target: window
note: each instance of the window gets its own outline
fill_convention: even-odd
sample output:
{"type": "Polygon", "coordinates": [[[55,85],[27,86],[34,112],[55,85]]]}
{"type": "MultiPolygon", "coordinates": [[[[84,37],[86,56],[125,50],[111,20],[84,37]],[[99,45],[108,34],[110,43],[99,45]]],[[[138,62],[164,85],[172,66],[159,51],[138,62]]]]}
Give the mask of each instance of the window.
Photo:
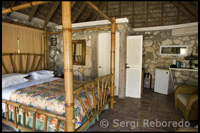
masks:
{"type": "Polygon", "coordinates": [[[18,51],[18,53],[20,53],[20,49],[19,38],[17,38],[18,51]]]}
{"type": "Polygon", "coordinates": [[[84,40],[72,40],[73,54],[73,65],[85,65],[85,59],[86,55],[85,57],[86,53],[86,41],[84,40]]]}
{"type": "Polygon", "coordinates": [[[160,55],[179,55],[182,56],[180,55],[186,56],[188,52],[188,46],[186,45],[170,45],[166,46],[160,46],[160,55]]]}

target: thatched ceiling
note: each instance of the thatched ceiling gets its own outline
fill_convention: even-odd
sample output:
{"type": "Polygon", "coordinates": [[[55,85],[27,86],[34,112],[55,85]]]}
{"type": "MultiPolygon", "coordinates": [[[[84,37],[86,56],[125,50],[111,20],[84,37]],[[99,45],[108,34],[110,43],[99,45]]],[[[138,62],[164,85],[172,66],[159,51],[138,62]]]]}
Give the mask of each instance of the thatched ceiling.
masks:
{"type": "MultiPolygon", "coordinates": [[[[193,22],[198,22],[198,1],[93,1],[93,4],[97,5],[98,8],[110,17],[122,18],[127,17],[132,27],[140,27],[159,26],[166,25],[179,24],[193,22]]],[[[61,1],[53,1],[48,3],[33,7],[20,10],[16,11],[24,14],[29,15],[29,22],[34,17],[40,18],[45,21],[44,23],[52,22],[59,25],[62,23],[61,1]]],[[[105,18],[103,17],[83,1],[72,1],[71,4],[72,23],[83,22],[98,20],[104,20],[105,18]]],[[[2,7],[7,8],[23,4],[29,1],[2,1],[2,7]]],[[[7,16],[11,15],[8,12],[7,16]]]]}

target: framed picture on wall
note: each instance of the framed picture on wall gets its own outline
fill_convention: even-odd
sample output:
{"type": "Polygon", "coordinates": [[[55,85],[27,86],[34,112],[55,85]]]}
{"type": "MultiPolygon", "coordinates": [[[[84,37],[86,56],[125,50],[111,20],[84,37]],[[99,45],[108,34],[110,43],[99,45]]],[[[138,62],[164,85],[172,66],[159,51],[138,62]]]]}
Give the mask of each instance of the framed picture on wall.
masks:
{"type": "Polygon", "coordinates": [[[56,46],[57,44],[57,38],[51,38],[51,46],[56,46]]]}
{"type": "Polygon", "coordinates": [[[197,45],[194,49],[194,53],[192,54],[197,55],[198,55],[198,47],[197,45]]]}

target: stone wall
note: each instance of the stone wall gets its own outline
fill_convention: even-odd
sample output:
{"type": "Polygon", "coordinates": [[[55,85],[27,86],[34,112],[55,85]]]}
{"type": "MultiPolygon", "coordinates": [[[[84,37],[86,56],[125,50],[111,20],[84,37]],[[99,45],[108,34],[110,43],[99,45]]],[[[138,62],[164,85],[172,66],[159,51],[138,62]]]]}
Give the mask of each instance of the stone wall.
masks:
{"type": "MultiPolygon", "coordinates": [[[[168,69],[171,64],[173,64],[173,59],[176,59],[176,61],[181,61],[182,63],[186,63],[186,67],[190,66],[189,65],[189,61],[184,59],[185,56],[160,55],[160,46],[163,45],[188,45],[188,54],[189,56],[193,50],[193,51],[198,44],[198,35],[182,36],[176,37],[171,35],[172,30],[163,30],[161,31],[139,32],[136,32],[133,34],[138,35],[138,34],[143,35],[144,39],[143,40],[143,67],[146,73],[151,73],[152,75],[152,86],[150,87],[154,88],[155,80],[155,70],[157,67],[160,68],[168,69]]],[[[182,84],[183,83],[198,86],[198,72],[184,71],[176,71],[175,74],[176,79],[178,84],[182,84]]],[[[197,64],[198,60],[194,61],[192,62],[196,64],[197,64]]]]}
{"type": "MultiPolygon", "coordinates": [[[[98,66],[97,68],[98,63],[98,59],[97,55],[98,51],[98,33],[104,32],[110,32],[110,30],[94,30],[96,31],[92,31],[76,32],[72,33],[72,40],[86,39],[86,63],[83,67],[83,65],[73,65],[73,77],[81,80],[90,80],[95,78],[98,77],[98,66]]],[[[49,61],[50,70],[53,70],[54,71],[56,76],[62,76],[64,72],[63,71],[63,47],[62,34],[56,34],[54,35],[49,35],[48,39],[49,47],[50,54],[49,61]],[[57,46],[51,46],[51,38],[57,38],[57,46]]],[[[119,33],[120,31],[120,37],[126,38],[127,35],[131,30],[130,26],[127,24],[118,24],[118,28],[116,29],[119,33]]],[[[120,39],[120,44],[122,48],[126,45],[126,42],[123,40],[125,39],[120,39]]],[[[121,61],[123,68],[125,65],[125,57],[120,57],[120,63],[121,61]]],[[[52,28],[51,28],[47,30],[50,31],[59,31],[59,30],[52,28]]],[[[124,93],[125,86],[121,85],[123,86],[120,88],[124,89],[120,92],[124,93]]],[[[121,75],[121,79],[123,80],[122,77],[121,75]]],[[[120,69],[121,70],[125,68],[120,69]]]]}
{"type": "MultiPolygon", "coordinates": [[[[97,62],[92,62],[95,60],[97,60],[96,50],[97,42],[97,33],[93,32],[94,33],[88,32],[78,32],[76,33],[72,33],[72,40],[76,40],[85,39],[86,41],[86,60],[85,65],[73,65],[73,74],[74,78],[82,80],[90,80],[97,77],[97,70],[95,69],[96,67],[97,62]]],[[[49,60],[50,70],[52,70],[54,71],[56,76],[61,76],[64,74],[63,69],[63,43],[62,34],[57,34],[55,35],[51,35],[48,37],[49,41],[50,58],[49,60]],[[50,44],[51,38],[57,38],[57,46],[51,46],[50,44]]],[[[56,31],[55,29],[54,31],[56,31]]]]}

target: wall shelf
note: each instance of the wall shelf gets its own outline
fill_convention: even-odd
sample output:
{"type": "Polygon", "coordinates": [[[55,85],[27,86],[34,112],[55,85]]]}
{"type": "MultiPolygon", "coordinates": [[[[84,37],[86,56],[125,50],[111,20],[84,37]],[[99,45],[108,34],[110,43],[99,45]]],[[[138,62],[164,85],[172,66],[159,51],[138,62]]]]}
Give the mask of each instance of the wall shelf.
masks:
{"type": "Polygon", "coordinates": [[[198,71],[198,69],[194,69],[182,68],[170,68],[168,69],[172,70],[185,71],[198,71]]]}

